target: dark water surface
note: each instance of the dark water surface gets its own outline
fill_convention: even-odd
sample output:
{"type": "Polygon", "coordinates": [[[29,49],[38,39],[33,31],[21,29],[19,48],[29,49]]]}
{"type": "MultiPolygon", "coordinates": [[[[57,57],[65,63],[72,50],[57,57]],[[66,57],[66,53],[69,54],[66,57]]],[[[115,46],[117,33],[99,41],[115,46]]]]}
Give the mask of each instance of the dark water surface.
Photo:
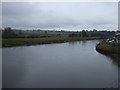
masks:
{"type": "Polygon", "coordinates": [[[90,40],[86,41],[83,41],[66,43],[54,44],[39,45],[35,46],[27,46],[17,47],[7,48],[3,48],[3,88],[107,88],[118,87],[118,65],[110,58],[97,52],[95,49],[96,44],[100,41],[97,40],[90,40]]]}

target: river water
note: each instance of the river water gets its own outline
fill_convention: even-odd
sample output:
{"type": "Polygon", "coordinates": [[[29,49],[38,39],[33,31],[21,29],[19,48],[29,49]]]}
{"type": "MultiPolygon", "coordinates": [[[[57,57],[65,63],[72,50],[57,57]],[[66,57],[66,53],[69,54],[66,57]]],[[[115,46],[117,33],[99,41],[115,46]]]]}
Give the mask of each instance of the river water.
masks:
{"type": "Polygon", "coordinates": [[[3,80],[2,85],[3,83],[3,88],[113,88],[118,87],[118,66],[116,62],[109,57],[101,54],[96,51],[95,48],[96,44],[100,41],[96,40],[86,40],[88,41],[83,41],[71,42],[55,44],[50,44],[31,46],[24,46],[8,48],[3,48],[2,50],[3,56],[2,54],[3,68],[3,80]]]}

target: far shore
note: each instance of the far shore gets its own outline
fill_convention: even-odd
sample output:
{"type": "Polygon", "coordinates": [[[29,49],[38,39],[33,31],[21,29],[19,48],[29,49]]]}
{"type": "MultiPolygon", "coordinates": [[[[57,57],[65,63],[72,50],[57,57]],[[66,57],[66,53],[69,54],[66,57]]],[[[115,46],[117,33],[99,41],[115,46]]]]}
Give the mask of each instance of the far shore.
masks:
{"type": "Polygon", "coordinates": [[[103,37],[97,37],[99,36],[94,37],[96,36],[92,37],[75,37],[61,36],[52,36],[54,37],[40,38],[14,38],[2,39],[2,46],[3,48],[8,47],[23,46],[37,45],[44,44],[58,43],[71,42],[75,41],[88,40],[94,40],[103,39],[103,37]]]}

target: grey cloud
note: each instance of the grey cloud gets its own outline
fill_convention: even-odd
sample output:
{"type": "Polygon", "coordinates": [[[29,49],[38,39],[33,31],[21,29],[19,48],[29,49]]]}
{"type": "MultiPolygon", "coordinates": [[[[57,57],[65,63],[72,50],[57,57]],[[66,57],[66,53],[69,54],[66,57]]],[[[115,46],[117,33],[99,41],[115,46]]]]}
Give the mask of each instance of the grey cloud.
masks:
{"type": "Polygon", "coordinates": [[[34,2],[27,3],[29,2],[19,3],[7,2],[2,4],[3,26],[3,27],[10,26],[14,28],[32,28],[51,29],[69,29],[73,30],[77,29],[79,30],[84,28],[85,29],[94,28],[103,29],[107,29],[116,30],[117,28],[117,21],[118,17],[117,10],[117,3],[112,3],[114,2],[108,3],[109,2],[98,3],[100,2],[92,3],[64,3],[66,2],[62,3],[32,3],[34,2]]]}

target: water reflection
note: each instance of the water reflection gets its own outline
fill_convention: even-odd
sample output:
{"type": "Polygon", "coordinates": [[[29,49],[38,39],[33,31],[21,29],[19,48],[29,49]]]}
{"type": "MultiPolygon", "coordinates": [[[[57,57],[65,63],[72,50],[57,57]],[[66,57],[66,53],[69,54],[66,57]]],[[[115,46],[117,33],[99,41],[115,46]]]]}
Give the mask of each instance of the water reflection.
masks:
{"type": "Polygon", "coordinates": [[[72,42],[68,42],[70,46],[71,44],[72,46],[77,43],[79,42],[74,41],[72,42]]]}
{"type": "Polygon", "coordinates": [[[2,87],[10,88],[10,87],[12,88],[19,87],[19,86],[22,82],[22,81],[25,77],[25,75],[27,67],[26,68],[27,64],[26,59],[30,58],[28,57],[30,56],[26,56],[26,52],[27,53],[25,48],[23,49],[24,48],[20,48],[19,52],[18,49],[20,47],[16,47],[14,48],[9,48],[9,51],[6,55],[6,50],[8,49],[4,49],[2,53],[3,53],[3,63],[2,61],[3,65],[2,63],[3,68],[2,73],[3,71],[3,79],[2,81],[3,85],[2,87]],[[17,57],[16,55],[17,52],[17,57]],[[19,82],[16,82],[17,81],[19,82]]]}
{"type": "Polygon", "coordinates": [[[101,54],[107,57],[107,59],[108,57],[110,61],[114,64],[120,67],[120,61],[119,63],[120,59],[120,55],[118,54],[107,54],[99,52],[101,54]]]}
{"type": "Polygon", "coordinates": [[[83,47],[87,42],[86,40],[82,40],[84,41],[81,41],[83,47]]]}
{"type": "Polygon", "coordinates": [[[10,88],[61,88],[104,88],[117,87],[117,84],[115,87],[114,82],[117,82],[118,78],[118,67],[116,64],[110,63],[111,59],[102,55],[95,50],[95,46],[98,41],[96,40],[89,41],[83,41],[68,43],[55,44],[51,44],[32,46],[21,47],[5,48],[3,50],[3,87],[10,88]]]}
{"type": "MultiPolygon", "coordinates": [[[[111,63],[116,64],[114,65],[118,66],[118,78],[119,79],[113,82],[116,83],[117,83],[118,80],[118,82],[118,87],[120,87],[120,55],[118,54],[106,54],[99,52],[100,53],[104,55],[105,56],[110,59],[111,63]]],[[[116,84],[113,86],[117,85],[117,84],[116,84]]]]}

